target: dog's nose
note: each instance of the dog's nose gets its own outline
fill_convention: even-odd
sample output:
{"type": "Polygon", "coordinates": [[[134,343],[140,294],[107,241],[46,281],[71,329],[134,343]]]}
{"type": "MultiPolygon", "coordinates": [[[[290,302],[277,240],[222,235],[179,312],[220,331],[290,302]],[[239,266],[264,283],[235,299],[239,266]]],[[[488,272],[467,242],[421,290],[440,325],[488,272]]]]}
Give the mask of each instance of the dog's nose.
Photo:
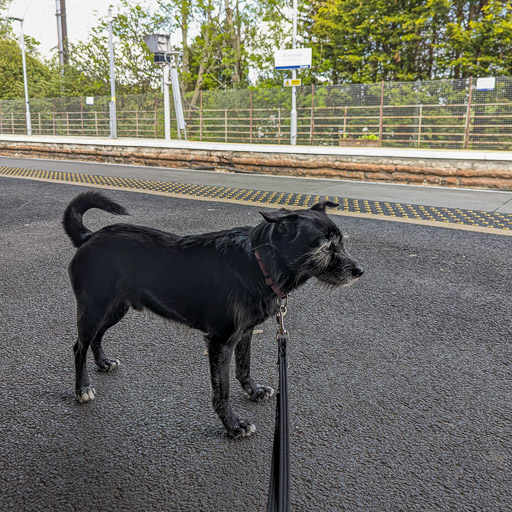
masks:
{"type": "Polygon", "coordinates": [[[358,278],[362,276],[364,272],[364,270],[362,267],[358,266],[354,266],[352,269],[352,273],[354,277],[358,278]]]}

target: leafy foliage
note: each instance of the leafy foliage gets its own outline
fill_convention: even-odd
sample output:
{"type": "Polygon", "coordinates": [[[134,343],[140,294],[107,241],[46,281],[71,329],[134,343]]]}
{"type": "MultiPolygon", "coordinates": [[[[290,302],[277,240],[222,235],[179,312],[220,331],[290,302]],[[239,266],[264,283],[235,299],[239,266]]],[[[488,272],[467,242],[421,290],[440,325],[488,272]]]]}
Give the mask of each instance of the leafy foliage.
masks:
{"type": "MultiPolygon", "coordinates": [[[[418,80],[512,75],[512,0],[345,0],[312,0],[299,3],[298,46],[313,47],[313,69],[299,73],[304,84],[377,83],[381,81],[402,81],[411,84],[418,80]]],[[[291,47],[291,0],[159,0],[157,11],[149,11],[140,0],[120,0],[113,23],[117,94],[122,95],[155,92],[160,89],[161,75],[143,41],[143,35],[151,33],[172,34],[173,49],[182,51],[180,69],[183,91],[192,107],[200,101],[199,91],[273,87],[280,86],[286,74],[274,71],[273,56],[276,49],[291,47]]],[[[109,95],[108,19],[100,17],[87,40],[70,45],[69,63],[62,74],[56,58],[44,60],[37,53],[37,42],[26,36],[30,96],[36,97],[45,95],[60,96],[109,95]]],[[[0,98],[23,97],[20,49],[4,12],[10,0],[0,0],[0,70],[3,79],[0,85],[0,98]]]]}
{"type": "Polygon", "coordinates": [[[319,71],[327,79],[334,83],[345,81],[365,83],[381,81],[456,78],[483,75],[512,75],[512,63],[510,57],[512,46],[512,5],[510,1],[490,0],[370,0],[363,2],[356,0],[318,0],[313,31],[316,37],[315,54],[321,63],[319,71]]]}
{"type": "MultiPolygon", "coordinates": [[[[0,75],[2,78],[0,81],[0,99],[9,99],[22,98],[24,94],[23,71],[21,49],[17,41],[10,39],[0,39],[0,75]]],[[[27,78],[29,93],[30,97],[48,97],[59,95],[59,82],[58,75],[47,65],[40,61],[30,48],[34,46],[29,44],[26,49],[27,71],[27,78]]]]}
{"type": "MultiPolygon", "coordinates": [[[[118,14],[113,21],[113,30],[115,53],[116,91],[120,94],[140,93],[151,89],[157,81],[157,70],[153,64],[153,59],[143,40],[144,35],[156,32],[161,23],[160,17],[152,15],[138,3],[134,5],[128,0],[121,0],[118,14]]],[[[73,78],[79,80],[85,89],[94,94],[109,94],[110,90],[109,82],[110,78],[108,20],[103,16],[92,30],[88,40],[74,45],[70,45],[70,67],[74,74],[73,78]]]]}

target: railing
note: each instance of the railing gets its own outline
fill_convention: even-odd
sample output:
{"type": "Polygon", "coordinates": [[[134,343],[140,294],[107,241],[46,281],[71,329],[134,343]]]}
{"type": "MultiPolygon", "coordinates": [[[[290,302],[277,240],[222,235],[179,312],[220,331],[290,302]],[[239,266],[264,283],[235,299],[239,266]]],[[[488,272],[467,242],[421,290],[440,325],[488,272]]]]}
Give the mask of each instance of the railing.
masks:
{"type": "MultiPolygon", "coordinates": [[[[367,145],[372,141],[378,141],[381,146],[449,148],[512,149],[512,104],[495,103],[473,105],[468,129],[468,116],[465,105],[454,105],[434,106],[430,105],[386,106],[382,117],[372,111],[376,107],[331,107],[316,110],[312,118],[309,109],[298,109],[298,143],[309,145],[346,145],[350,143],[367,145]],[[499,117],[488,114],[486,108],[503,108],[499,117]]],[[[200,117],[196,112],[186,112],[188,140],[223,142],[289,144],[289,126],[288,111],[279,109],[254,109],[251,114],[242,110],[220,109],[205,110],[200,117]]],[[[32,113],[32,130],[34,135],[52,135],[105,137],[109,135],[109,117],[106,111],[89,111],[86,116],[79,112],[32,113]]],[[[162,137],[163,113],[143,110],[118,112],[118,133],[119,137],[154,138],[162,137]]],[[[23,113],[0,114],[0,134],[26,134],[26,119],[23,113]]]]}
{"type": "MultiPolygon", "coordinates": [[[[501,78],[501,93],[496,92],[491,95],[475,91],[472,80],[430,82],[418,84],[381,84],[302,88],[299,97],[297,143],[308,145],[380,145],[388,147],[443,148],[450,149],[512,149],[512,78],[501,78]],[[419,98],[420,102],[405,101],[411,97],[419,98]],[[450,96],[460,101],[447,102],[450,96]]],[[[201,94],[199,106],[193,107],[185,101],[185,112],[188,139],[202,141],[280,144],[289,144],[290,132],[289,91],[267,89],[258,91],[230,91],[201,94]]],[[[83,98],[36,100],[32,110],[32,129],[34,134],[105,137],[109,135],[108,98],[96,98],[94,106],[84,105],[83,98]]],[[[159,138],[164,136],[163,105],[161,94],[119,97],[117,111],[118,136],[159,138]]],[[[0,101],[0,133],[26,133],[23,101],[0,101]]],[[[176,136],[174,114],[171,118],[172,136],[176,136]]]]}

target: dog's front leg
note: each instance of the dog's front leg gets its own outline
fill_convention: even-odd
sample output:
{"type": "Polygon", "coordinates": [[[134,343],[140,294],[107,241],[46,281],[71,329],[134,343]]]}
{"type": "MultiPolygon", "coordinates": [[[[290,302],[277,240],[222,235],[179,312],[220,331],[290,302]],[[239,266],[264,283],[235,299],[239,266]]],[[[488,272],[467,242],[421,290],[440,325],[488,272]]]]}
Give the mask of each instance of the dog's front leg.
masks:
{"type": "Polygon", "coordinates": [[[235,349],[235,355],[236,377],[244,390],[249,396],[251,400],[259,402],[268,398],[274,394],[274,389],[270,387],[256,384],[250,375],[250,365],[251,349],[252,329],[242,336],[235,349]]]}
{"type": "Polygon", "coordinates": [[[230,363],[233,351],[233,344],[224,338],[208,337],[208,351],[210,364],[212,391],[212,402],[214,410],[218,414],[226,429],[230,437],[237,438],[248,436],[255,432],[256,428],[253,424],[239,419],[235,415],[232,410],[229,398],[229,371],[230,363]]]}

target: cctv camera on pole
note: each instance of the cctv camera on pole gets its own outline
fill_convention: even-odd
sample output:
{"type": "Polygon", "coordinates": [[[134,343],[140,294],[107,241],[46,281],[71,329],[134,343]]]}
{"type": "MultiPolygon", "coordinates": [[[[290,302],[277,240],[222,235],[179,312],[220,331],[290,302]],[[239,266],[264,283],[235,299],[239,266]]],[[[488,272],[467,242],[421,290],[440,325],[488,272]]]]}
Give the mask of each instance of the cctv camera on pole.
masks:
{"type": "Polygon", "coordinates": [[[148,48],[154,55],[154,62],[163,66],[164,104],[164,112],[165,140],[171,140],[170,119],[169,84],[172,83],[172,89],[178,129],[177,131],[179,139],[181,139],[181,131],[182,129],[186,140],[186,126],[184,118],[180,88],[176,66],[171,66],[171,57],[174,56],[175,63],[181,54],[181,52],[171,51],[170,39],[170,35],[154,34],[144,36],[144,40],[148,48]]]}

